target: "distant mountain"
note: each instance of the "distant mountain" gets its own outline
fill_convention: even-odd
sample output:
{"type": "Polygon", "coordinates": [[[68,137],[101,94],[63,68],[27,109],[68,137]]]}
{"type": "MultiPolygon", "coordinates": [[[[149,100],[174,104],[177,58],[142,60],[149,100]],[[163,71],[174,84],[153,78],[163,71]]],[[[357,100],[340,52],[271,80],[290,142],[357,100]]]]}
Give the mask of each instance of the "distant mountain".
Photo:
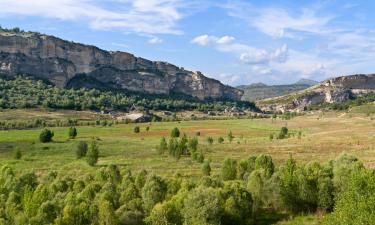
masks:
{"type": "Polygon", "coordinates": [[[343,103],[348,100],[357,98],[368,94],[375,93],[375,74],[359,74],[355,75],[343,76],[329,79],[307,89],[272,98],[267,99],[257,102],[257,106],[264,111],[295,111],[300,112],[305,110],[314,105],[330,104],[334,103],[339,104],[343,103]]]}
{"type": "Polygon", "coordinates": [[[317,85],[319,82],[313,80],[307,79],[301,78],[303,79],[301,79],[294,84],[301,85],[311,85],[309,86],[317,85]]]}
{"type": "Polygon", "coordinates": [[[280,96],[305,89],[315,85],[319,83],[317,82],[312,80],[306,79],[302,79],[293,84],[285,85],[267,85],[263,83],[255,83],[248,85],[243,85],[236,87],[244,91],[244,96],[243,94],[242,100],[251,101],[257,101],[269,98],[277,97],[280,96]]]}

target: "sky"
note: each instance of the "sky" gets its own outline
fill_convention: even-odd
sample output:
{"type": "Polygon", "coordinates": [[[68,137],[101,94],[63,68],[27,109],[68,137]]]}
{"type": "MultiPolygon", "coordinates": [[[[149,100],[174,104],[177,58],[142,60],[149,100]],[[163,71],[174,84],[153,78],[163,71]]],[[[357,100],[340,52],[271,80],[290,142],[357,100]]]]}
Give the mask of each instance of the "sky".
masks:
{"type": "Polygon", "coordinates": [[[375,73],[375,1],[313,0],[276,0],[270,1],[256,0],[79,0],[0,0],[0,26],[8,28],[19,27],[24,30],[35,31],[86,44],[94,45],[106,50],[116,50],[129,52],[137,56],[152,60],[165,61],[190,70],[199,71],[226,84],[235,86],[259,82],[270,84],[286,84],[295,82],[302,78],[319,81],[336,76],[363,73],[375,73]]]}

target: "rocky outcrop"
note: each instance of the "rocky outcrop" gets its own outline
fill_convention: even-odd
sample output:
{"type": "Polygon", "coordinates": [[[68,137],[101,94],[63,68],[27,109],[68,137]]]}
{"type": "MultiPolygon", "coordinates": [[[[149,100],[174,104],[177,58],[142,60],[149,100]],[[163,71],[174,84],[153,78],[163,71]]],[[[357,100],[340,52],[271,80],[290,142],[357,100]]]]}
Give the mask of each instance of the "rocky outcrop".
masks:
{"type": "Polygon", "coordinates": [[[199,72],[192,72],[165,62],[156,62],[141,58],[125,52],[108,52],[92,46],[70,42],[51,36],[32,33],[8,33],[2,32],[0,35],[0,74],[11,77],[21,74],[31,75],[35,77],[49,81],[59,87],[71,87],[106,88],[121,89],[152,94],[170,94],[174,93],[187,95],[196,97],[202,100],[207,99],[223,99],[240,100],[243,93],[243,91],[224,85],[218,81],[206,77],[199,72]]]}
{"type": "Polygon", "coordinates": [[[317,85],[302,91],[297,92],[283,96],[259,101],[257,104],[260,109],[264,111],[277,111],[282,112],[291,111],[298,112],[305,111],[310,106],[315,104],[332,103],[341,103],[346,101],[351,98],[355,98],[375,91],[375,74],[363,75],[365,74],[359,74],[357,75],[343,76],[329,79],[317,85]]]}

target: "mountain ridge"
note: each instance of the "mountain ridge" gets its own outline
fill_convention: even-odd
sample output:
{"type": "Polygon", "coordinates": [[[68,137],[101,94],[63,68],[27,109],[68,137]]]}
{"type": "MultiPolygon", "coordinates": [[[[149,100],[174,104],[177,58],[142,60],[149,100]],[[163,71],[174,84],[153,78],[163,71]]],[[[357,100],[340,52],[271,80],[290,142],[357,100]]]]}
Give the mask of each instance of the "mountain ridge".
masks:
{"type": "Polygon", "coordinates": [[[165,94],[176,93],[183,94],[198,98],[202,100],[207,99],[221,99],[240,100],[244,92],[237,89],[223,84],[219,81],[205,76],[199,71],[193,72],[166,62],[158,61],[151,61],[141,57],[137,57],[130,53],[117,51],[105,51],[95,46],[71,42],[53,36],[31,32],[0,32],[0,73],[8,77],[14,77],[20,74],[30,75],[40,79],[45,79],[59,87],[82,87],[93,88],[99,84],[114,89],[120,89],[151,94],[165,94]]]}

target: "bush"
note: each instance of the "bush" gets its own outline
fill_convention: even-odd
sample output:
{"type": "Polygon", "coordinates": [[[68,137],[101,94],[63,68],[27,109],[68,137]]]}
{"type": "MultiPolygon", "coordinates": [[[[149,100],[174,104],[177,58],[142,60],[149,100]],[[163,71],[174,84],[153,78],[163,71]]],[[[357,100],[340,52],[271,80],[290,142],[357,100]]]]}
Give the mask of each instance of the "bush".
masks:
{"type": "Polygon", "coordinates": [[[233,159],[228,158],[224,160],[222,168],[222,176],[223,180],[232,180],[236,179],[237,169],[237,161],[233,159]]]}
{"type": "Polygon", "coordinates": [[[205,162],[202,167],[202,174],[205,176],[210,176],[211,172],[211,168],[210,163],[209,161],[205,161],[205,162]]]}
{"type": "Polygon", "coordinates": [[[90,147],[86,155],[86,157],[87,163],[91,166],[92,166],[96,165],[99,157],[99,149],[98,145],[96,141],[92,141],[90,145],[90,147]]]}
{"type": "Polygon", "coordinates": [[[228,135],[228,139],[231,144],[234,138],[233,133],[232,135],[232,131],[230,131],[228,135]]]}
{"type": "Polygon", "coordinates": [[[212,137],[208,137],[207,140],[207,142],[211,145],[212,145],[214,141],[212,137]]]}
{"type": "Polygon", "coordinates": [[[75,127],[70,127],[69,130],[69,138],[74,139],[77,135],[77,131],[75,127]]]}
{"type": "Polygon", "coordinates": [[[279,139],[284,139],[288,137],[288,128],[286,127],[282,127],[278,136],[279,139]]]}
{"type": "Polygon", "coordinates": [[[134,132],[135,133],[139,133],[140,132],[140,128],[141,127],[137,126],[136,127],[135,126],[133,130],[134,132]]]}
{"type": "Polygon", "coordinates": [[[174,138],[180,137],[180,132],[178,128],[176,127],[172,129],[171,133],[171,137],[174,138]]]}
{"type": "Polygon", "coordinates": [[[204,154],[202,153],[198,153],[197,158],[197,162],[202,163],[204,162],[204,154]]]}
{"type": "Polygon", "coordinates": [[[163,155],[168,148],[168,146],[165,138],[164,136],[161,140],[159,145],[157,149],[159,154],[162,155],[163,155]]]}
{"type": "Polygon", "coordinates": [[[219,137],[218,139],[218,143],[221,144],[224,142],[224,138],[223,137],[219,137]]]}
{"type": "Polygon", "coordinates": [[[40,142],[44,143],[51,142],[54,135],[55,134],[51,131],[47,129],[45,129],[41,131],[39,138],[40,142]]]}
{"type": "Polygon", "coordinates": [[[193,151],[196,151],[198,147],[198,138],[196,137],[192,137],[194,138],[189,139],[188,146],[189,144],[189,149],[193,151]]]}
{"type": "Polygon", "coordinates": [[[17,160],[22,158],[22,153],[19,149],[15,149],[14,154],[14,158],[17,159],[17,160]]]}
{"type": "Polygon", "coordinates": [[[86,142],[82,141],[78,142],[78,143],[76,151],[76,155],[77,159],[79,159],[86,156],[88,150],[88,146],[86,142]]]}

